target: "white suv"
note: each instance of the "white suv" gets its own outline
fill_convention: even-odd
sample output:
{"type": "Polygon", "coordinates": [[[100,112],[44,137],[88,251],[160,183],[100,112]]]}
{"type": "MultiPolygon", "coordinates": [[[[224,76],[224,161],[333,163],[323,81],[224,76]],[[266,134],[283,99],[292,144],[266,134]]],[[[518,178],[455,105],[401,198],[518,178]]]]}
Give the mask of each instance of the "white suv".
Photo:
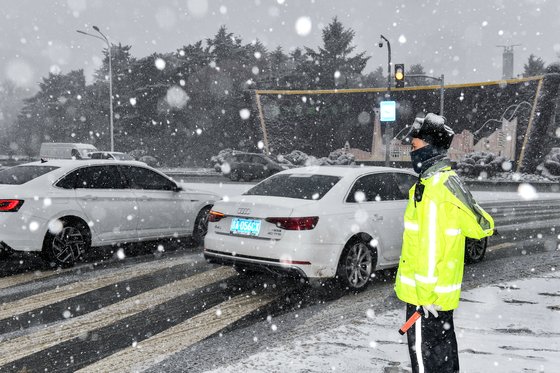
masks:
{"type": "Polygon", "coordinates": [[[25,164],[0,171],[0,251],[42,251],[50,262],[56,265],[70,265],[81,258],[85,251],[94,246],[177,237],[190,236],[200,244],[207,230],[207,215],[210,208],[219,197],[211,193],[185,189],[165,175],[140,162],[103,160],[80,161],[70,160],[50,160],[25,164]]]}

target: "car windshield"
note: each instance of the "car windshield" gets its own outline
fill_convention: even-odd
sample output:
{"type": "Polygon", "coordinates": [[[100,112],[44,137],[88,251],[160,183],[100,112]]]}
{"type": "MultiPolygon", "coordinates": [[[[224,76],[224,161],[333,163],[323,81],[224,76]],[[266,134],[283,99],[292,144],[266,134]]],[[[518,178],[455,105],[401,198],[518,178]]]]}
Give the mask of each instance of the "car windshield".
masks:
{"type": "Polygon", "coordinates": [[[337,176],[309,174],[283,174],[270,177],[246,192],[245,195],[257,195],[283,197],[301,199],[307,199],[318,200],[322,198],[341,178],[337,176]]]}
{"type": "Polygon", "coordinates": [[[16,166],[0,171],[0,184],[21,185],[58,168],[59,167],[53,166],[16,166]]]}

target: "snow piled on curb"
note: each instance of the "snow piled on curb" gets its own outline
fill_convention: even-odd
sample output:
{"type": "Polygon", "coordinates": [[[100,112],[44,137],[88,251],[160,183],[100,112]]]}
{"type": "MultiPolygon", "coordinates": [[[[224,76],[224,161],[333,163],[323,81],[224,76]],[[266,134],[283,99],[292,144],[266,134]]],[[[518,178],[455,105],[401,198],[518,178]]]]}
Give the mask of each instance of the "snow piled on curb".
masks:
{"type": "MultiPolygon", "coordinates": [[[[560,364],[560,272],[551,273],[534,278],[483,287],[463,292],[460,306],[454,315],[460,354],[461,372],[557,372],[560,364]]],[[[404,306],[402,310],[376,315],[364,312],[364,317],[332,330],[318,332],[304,340],[297,341],[278,347],[270,348],[227,367],[222,367],[211,372],[250,372],[381,372],[386,373],[411,372],[406,341],[397,331],[404,321],[404,306]]]]}

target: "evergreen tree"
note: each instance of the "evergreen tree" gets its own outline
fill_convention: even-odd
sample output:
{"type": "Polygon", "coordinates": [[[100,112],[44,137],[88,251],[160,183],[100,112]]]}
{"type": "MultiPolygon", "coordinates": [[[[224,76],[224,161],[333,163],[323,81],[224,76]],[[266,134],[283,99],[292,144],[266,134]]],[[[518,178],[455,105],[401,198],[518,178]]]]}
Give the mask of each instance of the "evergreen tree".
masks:
{"type": "Polygon", "coordinates": [[[362,83],[361,82],[362,87],[371,88],[387,87],[387,77],[383,75],[383,69],[380,65],[376,70],[367,74],[363,76],[362,83]]]}
{"type": "Polygon", "coordinates": [[[19,113],[24,104],[24,99],[31,95],[28,89],[22,88],[7,80],[0,84],[0,154],[13,154],[17,150],[13,145],[13,131],[16,124],[19,113]]]}
{"type": "Polygon", "coordinates": [[[26,154],[32,155],[37,152],[41,142],[47,141],[72,142],[78,142],[88,138],[91,129],[84,114],[83,99],[86,89],[83,70],[78,70],[65,74],[56,74],[50,73],[39,85],[40,90],[36,95],[24,101],[24,106],[18,118],[18,127],[14,134],[19,144],[26,154]],[[31,140],[28,135],[32,134],[31,140]]]}
{"type": "Polygon", "coordinates": [[[430,85],[430,80],[423,77],[414,77],[411,75],[426,75],[424,68],[421,64],[412,64],[409,68],[407,72],[405,73],[405,77],[406,85],[411,86],[421,86],[430,85]]]}
{"type": "Polygon", "coordinates": [[[325,27],[322,32],[323,46],[316,51],[310,48],[305,47],[307,61],[303,65],[304,70],[302,74],[307,75],[310,88],[327,89],[351,87],[366,66],[369,57],[365,57],[365,51],[350,57],[355,48],[352,44],[355,33],[352,29],[345,29],[340,21],[335,17],[330,24],[325,27]]]}
{"type": "Polygon", "coordinates": [[[528,61],[525,65],[524,63],[524,68],[523,77],[527,77],[536,76],[544,74],[546,69],[545,64],[545,62],[539,57],[534,56],[536,55],[531,54],[529,57],[528,61]]]}

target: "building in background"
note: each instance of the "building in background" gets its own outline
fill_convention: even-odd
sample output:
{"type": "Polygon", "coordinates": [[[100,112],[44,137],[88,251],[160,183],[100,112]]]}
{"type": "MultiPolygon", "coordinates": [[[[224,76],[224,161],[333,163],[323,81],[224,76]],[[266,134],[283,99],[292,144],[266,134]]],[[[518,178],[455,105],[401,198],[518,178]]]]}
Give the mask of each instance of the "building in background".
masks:
{"type": "Polygon", "coordinates": [[[521,45],[519,44],[515,44],[513,45],[499,45],[496,47],[503,47],[503,70],[502,79],[512,79],[514,75],[514,47],[521,45]]]}
{"type": "MultiPolygon", "coordinates": [[[[503,119],[501,127],[488,136],[481,139],[475,144],[474,141],[474,135],[469,130],[465,130],[460,133],[455,135],[451,144],[448,154],[451,160],[457,162],[461,160],[465,155],[474,152],[487,152],[502,156],[510,160],[515,160],[516,145],[515,141],[517,134],[517,116],[510,121],[503,119]]],[[[376,107],[374,110],[374,123],[371,153],[361,149],[351,148],[351,144],[347,141],[343,150],[346,152],[354,155],[356,161],[385,162],[385,146],[379,118],[379,111],[376,107]]],[[[410,155],[410,145],[403,145],[400,138],[393,138],[388,145],[390,146],[389,153],[390,161],[397,162],[408,162],[411,160],[410,155]]]]}

